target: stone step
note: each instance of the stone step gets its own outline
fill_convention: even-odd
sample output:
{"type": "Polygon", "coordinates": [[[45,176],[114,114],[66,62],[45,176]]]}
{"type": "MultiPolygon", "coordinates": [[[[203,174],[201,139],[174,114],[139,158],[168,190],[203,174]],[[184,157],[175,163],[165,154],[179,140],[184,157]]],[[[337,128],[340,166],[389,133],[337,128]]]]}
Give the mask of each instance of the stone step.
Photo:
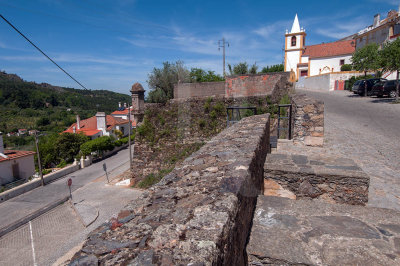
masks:
{"type": "Polygon", "coordinates": [[[295,194],[297,198],[322,199],[328,202],[333,203],[360,205],[365,205],[368,201],[369,176],[362,171],[353,160],[334,156],[329,156],[315,152],[314,154],[310,152],[309,155],[299,154],[287,154],[276,152],[268,155],[264,167],[264,176],[268,183],[272,181],[277,183],[285,189],[290,191],[295,194]]]}
{"type": "Polygon", "coordinates": [[[400,212],[392,210],[348,205],[330,204],[322,201],[300,200],[292,200],[280,197],[259,196],[254,216],[250,238],[247,247],[248,265],[380,265],[400,265],[400,212]]]}

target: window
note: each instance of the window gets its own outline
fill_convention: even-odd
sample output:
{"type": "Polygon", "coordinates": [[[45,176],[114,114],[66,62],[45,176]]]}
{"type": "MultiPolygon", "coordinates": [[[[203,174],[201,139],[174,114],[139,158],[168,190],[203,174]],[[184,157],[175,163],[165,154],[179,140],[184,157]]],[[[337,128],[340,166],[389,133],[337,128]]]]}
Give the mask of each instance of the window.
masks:
{"type": "Polygon", "coordinates": [[[291,39],[291,46],[296,46],[296,42],[297,42],[296,36],[293,36],[291,39]]]}
{"type": "Polygon", "coordinates": [[[340,66],[344,65],[345,64],[345,60],[343,59],[341,59],[340,62],[340,66]]]}

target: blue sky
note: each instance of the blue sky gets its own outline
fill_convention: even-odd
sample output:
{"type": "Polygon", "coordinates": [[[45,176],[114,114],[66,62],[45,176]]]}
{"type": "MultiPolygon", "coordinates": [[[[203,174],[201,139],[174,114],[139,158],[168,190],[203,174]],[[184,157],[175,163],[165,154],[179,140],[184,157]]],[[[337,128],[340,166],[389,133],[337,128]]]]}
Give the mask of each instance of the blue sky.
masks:
{"type": "MultiPolygon", "coordinates": [[[[231,45],[227,50],[227,63],[234,64],[245,60],[250,64],[256,62],[259,67],[281,63],[283,59],[282,51],[285,29],[290,30],[295,14],[298,13],[301,26],[305,28],[307,33],[306,45],[336,40],[354,33],[371,24],[375,14],[381,13],[384,18],[390,9],[398,9],[399,1],[386,0],[348,1],[244,1],[174,0],[168,1],[130,0],[0,0],[0,13],[10,21],[52,58],[89,89],[104,89],[127,93],[134,82],[140,82],[147,88],[147,77],[153,68],[161,66],[163,61],[174,61],[181,60],[189,67],[198,67],[222,73],[222,52],[218,50],[218,41],[224,36],[231,45]]],[[[10,73],[16,73],[27,81],[46,82],[55,85],[79,88],[76,84],[24,40],[5,23],[0,20],[0,69],[10,73]]]]}

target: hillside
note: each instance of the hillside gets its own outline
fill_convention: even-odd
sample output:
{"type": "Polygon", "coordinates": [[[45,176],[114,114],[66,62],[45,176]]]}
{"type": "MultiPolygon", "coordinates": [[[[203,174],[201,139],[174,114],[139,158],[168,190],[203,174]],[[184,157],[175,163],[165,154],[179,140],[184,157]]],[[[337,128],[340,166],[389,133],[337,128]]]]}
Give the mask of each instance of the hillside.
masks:
{"type": "MultiPolygon", "coordinates": [[[[17,75],[0,72],[0,131],[5,133],[14,132],[18,129],[22,128],[27,129],[37,129],[41,131],[54,132],[60,132],[75,121],[76,114],[80,115],[82,119],[92,116],[98,111],[109,113],[115,110],[118,106],[118,102],[127,103],[132,100],[129,95],[114,92],[105,90],[85,90],[60,87],[45,83],[27,82],[17,75]]],[[[13,139],[9,139],[5,142],[10,145],[17,140],[9,142],[13,139]]],[[[20,145],[24,145],[24,141],[19,140],[20,145]]]]}

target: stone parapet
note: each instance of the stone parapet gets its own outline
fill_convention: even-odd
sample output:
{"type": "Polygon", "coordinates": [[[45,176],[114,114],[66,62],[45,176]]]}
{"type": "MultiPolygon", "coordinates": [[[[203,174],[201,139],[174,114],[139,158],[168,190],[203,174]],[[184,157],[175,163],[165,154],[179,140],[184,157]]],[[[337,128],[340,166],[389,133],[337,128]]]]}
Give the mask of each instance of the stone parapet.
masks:
{"type": "Polygon", "coordinates": [[[293,139],[295,143],[299,143],[308,146],[323,146],[324,134],[324,104],[322,101],[318,101],[305,95],[293,95],[292,99],[292,103],[294,108],[294,117],[293,121],[294,125],[293,139]]]}
{"type": "Polygon", "coordinates": [[[263,191],[264,164],[269,148],[269,114],[246,118],[226,129],[189,157],[169,174],[137,200],[131,203],[115,217],[91,233],[80,251],[72,258],[71,265],[117,265],[245,265],[247,260],[245,246],[249,233],[257,198],[263,191]]]}

